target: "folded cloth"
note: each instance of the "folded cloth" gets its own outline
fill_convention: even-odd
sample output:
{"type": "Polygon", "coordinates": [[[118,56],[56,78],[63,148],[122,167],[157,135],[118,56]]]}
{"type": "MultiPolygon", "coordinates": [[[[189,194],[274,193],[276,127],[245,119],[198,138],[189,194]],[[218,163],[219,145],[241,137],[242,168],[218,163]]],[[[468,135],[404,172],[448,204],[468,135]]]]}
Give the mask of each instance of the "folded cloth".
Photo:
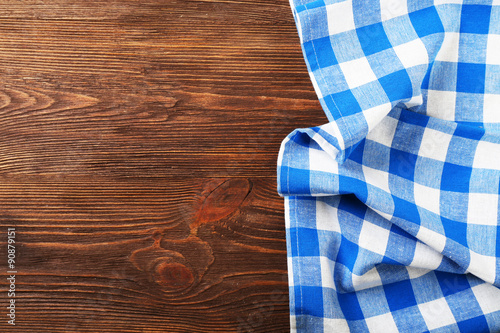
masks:
{"type": "Polygon", "coordinates": [[[500,164],[500,1],[420,0],[347,0],[290,0],[310,78],[330,123],[321,126],[296,130],[283,141],[278,158],[278,191],[285,199],[285,212],[289,278],[291,330],[297,332],[500,332],[500,233],[499,210],[500,164]]]}

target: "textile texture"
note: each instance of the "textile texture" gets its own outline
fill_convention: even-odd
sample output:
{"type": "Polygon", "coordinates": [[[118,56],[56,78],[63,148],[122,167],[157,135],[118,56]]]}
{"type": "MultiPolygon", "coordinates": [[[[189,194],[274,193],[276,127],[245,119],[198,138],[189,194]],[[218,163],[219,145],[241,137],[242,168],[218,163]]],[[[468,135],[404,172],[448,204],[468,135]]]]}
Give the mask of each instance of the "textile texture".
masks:
{"type": "Polygon", "coordinates": [[[278,160],[278,191],[285,199],[291,326],[294,332],[500,332],[500,233],[499,210],[500,164],[500,1],[421,0],[417,1],[375,0],[340,1],[332,0],[290,0],[311,81],[329,122],[318,127],[294,130],[282,143],[278,160]]]}

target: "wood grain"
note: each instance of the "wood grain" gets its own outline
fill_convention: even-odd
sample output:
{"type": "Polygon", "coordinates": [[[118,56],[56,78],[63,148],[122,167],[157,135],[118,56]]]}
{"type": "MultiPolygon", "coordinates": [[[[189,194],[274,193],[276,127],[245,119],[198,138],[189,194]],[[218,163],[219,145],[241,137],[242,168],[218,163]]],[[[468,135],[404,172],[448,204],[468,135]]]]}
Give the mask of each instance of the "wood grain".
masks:
{"type": "MultiPolygon", "coordinates": [[[[0,331],[17,332],[285,332],[289,330],[288,296],[283,201],[276,193],[276,160],[281,140],[294,128],[318,125],[327,122],[308,78],[288,0],[187,0],[179,1],[153,0],[141,1],[7,0],[0,2],[0,231],[1,274],[5,277],[7,253],[6,231],[9,226],[17,229],[16,326],[9,326],[3,309],[0,331]]],[[[8,283],[4,277],[0,299],[2,309],[8,304],[8,283]]]]}

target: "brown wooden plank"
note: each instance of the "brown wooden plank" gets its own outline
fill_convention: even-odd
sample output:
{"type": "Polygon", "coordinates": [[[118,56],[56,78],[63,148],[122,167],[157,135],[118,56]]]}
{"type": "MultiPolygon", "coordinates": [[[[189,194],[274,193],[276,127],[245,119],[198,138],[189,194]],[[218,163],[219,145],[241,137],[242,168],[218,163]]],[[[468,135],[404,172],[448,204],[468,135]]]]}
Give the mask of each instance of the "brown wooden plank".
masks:
{"type": "MultiPolygon", "coordinates": [[[[280,142],[292,129],[326,123],[305,68],[288,0],[185,0],[181,1],[149,0],[78,1],[74,0],[5,0],[0,3],[0,220],[0,273],[6,277],[6,227],[17,228],[16,326],[8,326],[4,310],[0,331],[44,332],[287,332],[289,323],[283,201],[276,193],[276,161],[280,142]]],[[[9,298],[1,292],[0,305],[5,310],[9,298]]],[[[3,278],[1,286],[8,289],[8,281],[3,278]]]]}
{"type": "MultiPolygon", "coordinates": [[[[23,332],[30,330],[40,332],[59,330],[76,331],[121,331],[126,332],[149,331],[181,332],[210,331],[232,331],[241,325],[242,331],[268,332],[285,330],[288,322],[286,271],[282,202],[268,179],[195,179],[115,182],[104,179],[69,178],[57,183],[39,178],[34,180],[14,181],[3,180],[0,189],[2,208],[0,222],[3,227],[15,226],[18,234],[17,315],[16,329],[23,332]]],[[[0,251],[6,253],[6,245],[3,241],[0,251]]]]}
{"type": "Polygon", "coordinates": [[[282,138],[295,127],[317,125],[326,122],[312,90],[303,61],[293,20],[286,3],[218,2],[117,1],[105,4],[101,2],[35,1],[22,6],[22,11],[13,3],[1,3],[0,20],[0,72],[2,76],[0,87],[0,123],[3,133],[0,143],[0,170],[7,173],[36,174],[56,174],[61,171],[73,174],[96,174],[115,176],[225,176],[236,173],[254,176],[272,176],[275,171],[273,163],[282,138]]]}

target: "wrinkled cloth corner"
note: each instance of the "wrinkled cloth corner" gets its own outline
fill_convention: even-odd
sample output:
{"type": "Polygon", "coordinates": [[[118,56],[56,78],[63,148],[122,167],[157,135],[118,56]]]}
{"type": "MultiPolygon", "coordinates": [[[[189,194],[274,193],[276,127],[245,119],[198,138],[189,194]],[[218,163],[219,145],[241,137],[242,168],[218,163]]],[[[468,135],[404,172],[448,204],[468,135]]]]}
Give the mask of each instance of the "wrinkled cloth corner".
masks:
{"type": "Polygon", "coordinates": [[[419,0],[415,1],[378,0],[350,1],[326,0],[291,0],[291,6],[310,78],[329,122],[317,127],[294,130],[282,143],[278,159],[278,192],[284,197],[290,303],[291,332],[462,332],[500,332],[500,234],[499,211],[500,163],[500,1],[419,0]]]}

